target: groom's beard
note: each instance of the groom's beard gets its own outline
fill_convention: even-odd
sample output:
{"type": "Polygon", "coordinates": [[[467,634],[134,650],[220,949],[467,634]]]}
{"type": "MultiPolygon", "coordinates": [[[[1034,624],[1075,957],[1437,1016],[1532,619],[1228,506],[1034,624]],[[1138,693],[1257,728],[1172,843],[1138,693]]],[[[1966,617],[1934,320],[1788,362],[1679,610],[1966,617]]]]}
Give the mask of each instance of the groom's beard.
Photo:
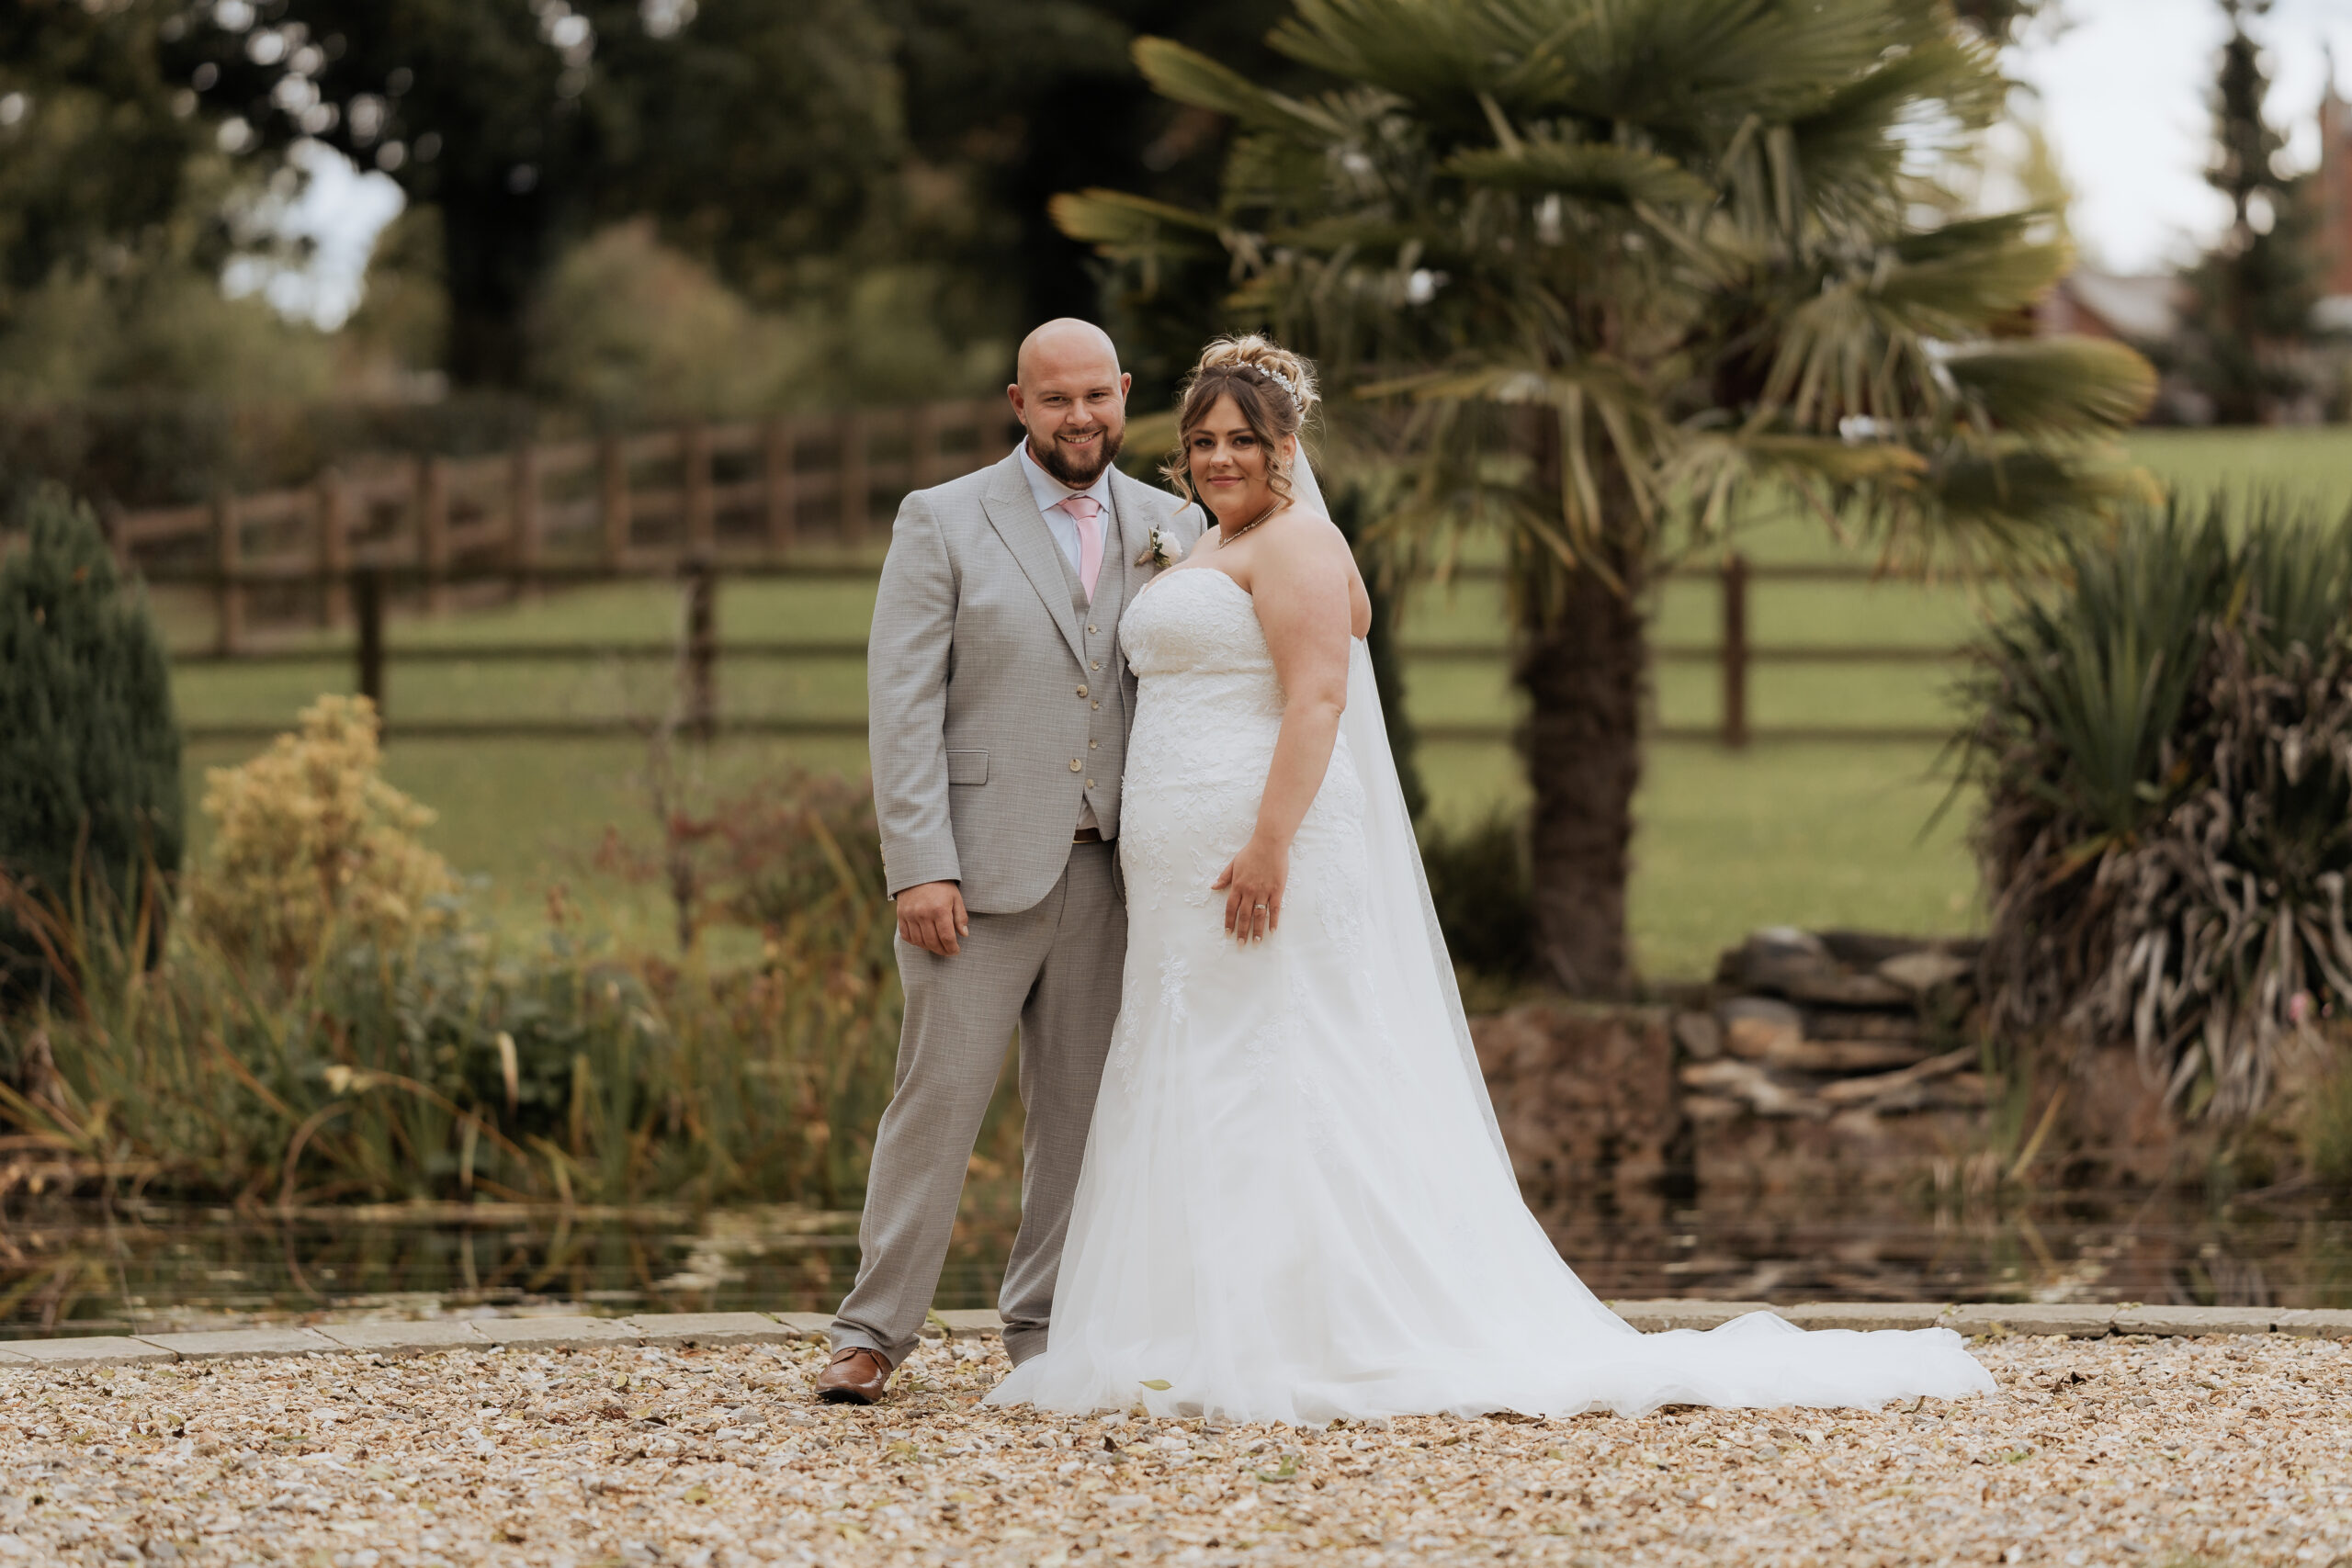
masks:
{"type": "Polygon", "coordinates": [[[1084,490],[1092,485],[1116,457],[1123,447],[1124,423],[1117,426],[1103,425],[1100,437],[1090,449],[1093,461],[1083,465],[1065,452],[1059,440],[1047,441],[1042,448],[1034,434],[1027,442],[1032,457],[1055,479],[1072,490],[1084,490]]]}

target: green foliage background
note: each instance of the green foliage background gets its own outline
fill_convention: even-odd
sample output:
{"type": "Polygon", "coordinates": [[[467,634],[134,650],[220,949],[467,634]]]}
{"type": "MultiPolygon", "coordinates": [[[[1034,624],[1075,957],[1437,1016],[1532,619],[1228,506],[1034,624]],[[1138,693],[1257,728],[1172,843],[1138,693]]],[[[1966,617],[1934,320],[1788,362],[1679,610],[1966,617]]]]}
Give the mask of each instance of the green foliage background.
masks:
{"type": "MultiPolygon", "coordinates": [[[[277,0],[256,6],[120,0],[104,6],[31,5],[0,12],[0,491],[55,478],[104,504],[199,501],[216,488],[299,484],[337,455],[386,447],[465,450],[535,420],[550,432],[989,393],[1007,378],[1013,342],[1035,319],[1097,309],[1095,264],[1046,216],[1053,193],[1114,178],[1173,199],[1205,199],[1226,152],[1225,125],[1151,96],[1126,54],[1139,32],[1170,33],[1276,83],[1292,73],[1261,40],[1288,7],[1282,0],[712,0],[666,7],[608,0],[533,6],[517,0],[277,0]],[[379,239],[357,311],[333,332],[281,318],[256,297],[225,299],[216,283],[232,257],[261,272],[308,259],[268,227],[304,190],[303,141],[322,141],[400,185],[408,207],[379,239]]],[[[1129,335],[1142,407],[1163,400],[1211,322],[1201,301],[1129,335]]]]}

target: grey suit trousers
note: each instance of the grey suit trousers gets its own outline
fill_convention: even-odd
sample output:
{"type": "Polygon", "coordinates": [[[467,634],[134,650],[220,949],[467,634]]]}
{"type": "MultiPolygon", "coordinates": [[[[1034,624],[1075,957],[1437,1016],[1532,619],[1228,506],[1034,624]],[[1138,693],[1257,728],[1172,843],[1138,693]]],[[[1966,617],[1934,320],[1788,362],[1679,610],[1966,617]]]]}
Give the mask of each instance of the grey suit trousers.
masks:
{"type": "Polygon", "coordinates": [[[906,1006],[892,1100],[880,1120],[860,1226],[860,1270],[831,1328],[833,1345],[875,1349],[898,1365],[914,1348],[943,1267],[971,1155],[1012,1035],[1019,1026],[1019,1088],[1026,1114],[1021,1222],[999,1298],[1007,1351],[1016,1364],[1044,1349],[1063,1244],[1119,1002],[1126,934],[1126,912],[1115,891],[1113,843],[1075,844],[1061,878],[1040,904],[1016,913],[972,914],[957,956],[942,958],[899,939],[897,953],[906,1006]]]}

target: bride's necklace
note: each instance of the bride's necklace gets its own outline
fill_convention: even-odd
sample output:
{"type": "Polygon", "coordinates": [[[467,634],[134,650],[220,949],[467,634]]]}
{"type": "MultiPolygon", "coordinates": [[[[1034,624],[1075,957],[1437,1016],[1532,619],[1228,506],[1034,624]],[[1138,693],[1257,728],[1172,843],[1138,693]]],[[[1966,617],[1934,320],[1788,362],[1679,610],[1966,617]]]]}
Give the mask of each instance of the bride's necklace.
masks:
{"type": "Polygon", "coordinates": [[[1216,547],[1221,549],[1269,519],[1283,509],[1282,502],[1277,500],[1257,517],[1227,535],[1220,531],[1216,547]]]}

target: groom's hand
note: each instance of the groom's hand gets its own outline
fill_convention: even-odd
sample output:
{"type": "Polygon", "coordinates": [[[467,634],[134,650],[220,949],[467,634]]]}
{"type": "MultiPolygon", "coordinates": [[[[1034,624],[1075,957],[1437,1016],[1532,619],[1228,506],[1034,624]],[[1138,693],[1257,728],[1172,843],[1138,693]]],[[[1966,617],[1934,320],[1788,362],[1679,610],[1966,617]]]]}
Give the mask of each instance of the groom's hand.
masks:
{"type": "Polygon", "coordinates": [[[969,919],[957,882],[943,881],[916,885],[899,893],[896,902],[899,934],[910,943],[939,956],[955,956],[960,952],[959,938],[969,933],[969,919]]]}

